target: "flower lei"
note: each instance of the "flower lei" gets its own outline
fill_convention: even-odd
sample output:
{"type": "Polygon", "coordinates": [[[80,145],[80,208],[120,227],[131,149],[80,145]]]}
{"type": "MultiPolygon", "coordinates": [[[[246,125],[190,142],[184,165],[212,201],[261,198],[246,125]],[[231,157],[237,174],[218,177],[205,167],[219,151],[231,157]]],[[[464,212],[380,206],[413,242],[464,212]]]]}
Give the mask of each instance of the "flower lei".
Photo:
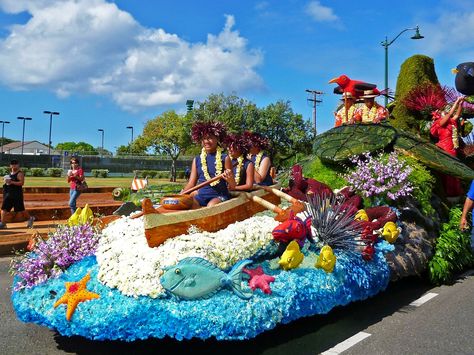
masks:
{"type": "Polygon", "coordinates": [[[256,155],[255,164],[255,171],[257,171],[258,172],[263,155],[264,154],[263,151],[261,151],[256,155]]]}
{"type": "MultiPolygon", "coordinates": [[[[206,180],[210,180],[211,178],[209,173],[206,159],[207,155],[205,148],[202,148],[201,152],[200,157],[201,164],[204,176],[205,176],[206,180]]],[[[216,151],[215,164],[215,176],[217,176],[222,173],[222,150],[219,146],[216,151]]],[[[219,179],[209,184],[212,186],[216,186],[220,181],[220,179],[219,179]]]]}
{"type": "Polygon", "coordinates": [[[346,112],[345,107],[341,108],[338,113],[340,115],[341,119],[341,121],[345,123],[346,122],[350,121],[353,117],[354,113],[356,109],[355,105],[352,105],[347,111],[347,119],[346,116],[346,112]]]}
{"type": "Polygon", "coordinates": [[[242,155],[237,158],[237,160],[238,164],[236,168],[235,180],[237,185],[239,185],[240,179],[240,175],[243,164],[244,158],[244,156],[242,155]]]}
{"type": "Polygon", "coordinates": [[[459,148],[459,144],[458,131],[456,125],[453,125],[452,136],[453,147],[454,149],[458,149],[459,148]]]}
{"type": "Polygon", "coordinates": [[[367,106],[364,105],[362,111],[362,121],[368,122],[372,122],[377,116],[378,107],[374,104],[370,110],[368,110],[367,106]]]}

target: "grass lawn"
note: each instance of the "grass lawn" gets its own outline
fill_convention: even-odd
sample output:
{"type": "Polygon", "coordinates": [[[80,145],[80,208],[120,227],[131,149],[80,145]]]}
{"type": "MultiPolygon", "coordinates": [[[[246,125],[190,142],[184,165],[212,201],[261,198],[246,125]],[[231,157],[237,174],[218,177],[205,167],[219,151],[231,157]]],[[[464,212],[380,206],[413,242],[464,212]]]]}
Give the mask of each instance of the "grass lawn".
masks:
{"type": "MultiPolygon", "coordinates": [[[[131,187],[132,178],[128,177],[114,177],[102,178],[86,177],[86,181],[90,187],[131,187]]],[[[53,187],[66,187],[70,185],[67,182],[65,177],[56,178],[54,177],[38,177],[26,176],[24,186],[27,187],[50,186],[53,187]]],[[[167,179],[149,179],[148,181],[149,185],[174,184],[167,179]]],[[[186,181],[183,179],[176,181],[176,184],[183,187],[186,181]]]]}

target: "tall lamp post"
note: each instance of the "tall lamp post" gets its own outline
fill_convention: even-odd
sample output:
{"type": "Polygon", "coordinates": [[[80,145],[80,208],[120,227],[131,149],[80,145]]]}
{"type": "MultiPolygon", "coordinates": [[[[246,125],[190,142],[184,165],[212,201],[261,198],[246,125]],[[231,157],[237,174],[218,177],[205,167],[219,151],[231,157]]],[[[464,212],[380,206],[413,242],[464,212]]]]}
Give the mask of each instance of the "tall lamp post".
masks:
{"type": "Polygon", "coordinates": [[[101,157],[104,151],[104,129],[98,129],[99,132],[101,132],[101,147],[102,151],[101,152],[101,157]]]}
{"type": "Polygon", "coordinates": [[[10,124],[10,122],[8,121],[0,121],[1,124],[2,122],[2,141],[1,151],[2,155],[4,152],[3,148],[4,144],[4,125],[6,124],[10,124]]]}
{"type": "Polygon", "coordinates": [[[61,113],[57,112],[47,111],[43,111],[44,114],[49,114],[50,116],[49,134],[48,152],[48,155],[50,155],[51,147],[52,143],[51,139],[52,127],[52,116],[54,115],[58,115],[61,113]]]}
{"type": "Polygon", "coordinates": [[[22,139],[21,151],[21,155],[23,155],[24,149],[24,142],[25,126],[25,121],[30,120],[32,120],[32,118],[28,117],[17,117],[17,119],[23,120],[23,124],[22,139]]]}
{"type": "MultiPolygon", "coordinates": [[[[415,40],[424,38],[424,36],[420,35],[419,28],[419,26],[417,26],[413,28],[408,28],[403,30],[394,38],[390,41],[389,42],[387,36],[384,41],[381,42],[381,44],[385,49],[385,89],[388,89],[388,47],[402,34],[407,31],[415,31],[415,34],[410,38],[415,40]]],[[[388,102],[388,96],[385,96],[385,106],[387,106],[388,102]]]]}
{"type": "Polygon", "coordinates": [[[134,129],[133,126],[128,126],[125,128],[130,129],[131,129],[131,134],[130,149],[130,153],[132,150],[132,145],[134,137],[133,130],[134,129]]]}

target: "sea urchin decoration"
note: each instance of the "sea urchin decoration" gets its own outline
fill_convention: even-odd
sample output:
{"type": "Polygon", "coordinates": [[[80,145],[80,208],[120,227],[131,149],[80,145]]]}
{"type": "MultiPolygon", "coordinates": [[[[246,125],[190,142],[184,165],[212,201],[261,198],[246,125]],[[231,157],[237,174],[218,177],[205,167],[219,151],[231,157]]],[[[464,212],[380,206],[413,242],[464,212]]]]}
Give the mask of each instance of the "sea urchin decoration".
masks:
{"type": "Polygon", "coordinates": [[[348,209],[341,204],[338,204],[335,196],[329,197],[326,195],[316,195],[309,199],[307,210],[312,219],[312,226],[314,227],[316,236],[318,240],[334,249],[342,249],[360,253],[360,246],[366,245],[360,240],[361,230],[361,225],[354,220],[354,213],[352,209],[348,209]]]}

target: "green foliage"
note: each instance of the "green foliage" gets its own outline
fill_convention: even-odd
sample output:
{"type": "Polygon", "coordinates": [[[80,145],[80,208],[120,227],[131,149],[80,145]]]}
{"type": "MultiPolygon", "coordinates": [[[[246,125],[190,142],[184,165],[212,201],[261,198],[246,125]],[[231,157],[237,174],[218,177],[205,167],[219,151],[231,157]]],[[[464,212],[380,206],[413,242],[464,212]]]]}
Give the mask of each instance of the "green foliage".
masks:
{"type": "Polygon", "coordinates": [[[45,176],[45,170],[42,168],[32,168],[30,169],[32,177],[40,177],[45,176]]]}
{"type": "Polygon", "coordinates": [[[303,174],[305,177],[312,178],[329,186],[333,189],[339,189],[347,184],[346,180],[342,176],[343,168],[339,166],[327,163],[323,163],[318,157],[315,157],[309,161],[302,164],[303,168],[303,174]]]}
{"type": "Polygon", "coordinates": [[[46,171],[46,175],[52,177],[61,177],[62,173],[63,173],[63,169],[61,168],[48,168],[46,171]]]}
{"type": "Polygon", "coordinates": [[[107,178],[108,176],[109,170],[107,169],[92,169],[91,172],[94,177],[107,178]]]}
{"type": "MultiPolygon", "coordinates": [[[[0,175],[3,176],[4,176],[10,173],[10,168],[7,166],[4,166],[0,167],[0,175]]],[[[22,170],[24,171],[23,167],[22,170]]]]}
{"type": "Polygon", "coordinates": [[[412,195],[415,200],[420,204],[422,213],[427,216],[433,216],[435,211],[431,204],[431,199],[433,190],[436,180],[435,178],[425,166],[415,159],[410,157],[404,156],[400,156],[400,159],[407,162],[412,169],[412,171],[408,178],[409,181],[413,187],[412,195]]]}
{"type": "Polygon", "coordinates": [[[55,148],[57,150],[62,150],[71,152],[72,154],[77,152],[78,153],[82,153],[92,155],[98,155],[98,153],[96,149],[91,145],[87,143],[83,142],[64,142],[62,143],[58,143],[55,148]]]}
{"type": "Polygon", "coordinates": [[[404,97],[413,89],[418,86],[428,83],[438,85],[439,82],[435,72],[433,59],[423,55],[414,55],[406,60],[401,67],[397,82],[396,91],[396,104],[392,112],[393,119],[391,122],[394,127],[417,134],[420,129],[420,121],[423,120],[421,113],[411,111],[402,104],[404,97]]]}
{"type": "Polygon", "coordinates": [[[21,166],[21,170],[24,172],[25,176],[31,175],[30,172],[30,168],[22,167],[21,166]]]}
{"type": "Polygon", "coordinates": [[[128,201],[130,198],[131,192],[131,188],[125,188],[120,187],[116,188],[112,191],[112,195],[114,200],[128,201]]]}
{"type": "Polygon", "coordinates": [[[456,207],[451,209],[449,214],[450,216],[449,222],[442,225],[439,238],[436,241],[434,257],[429,261],[429,276],[431,282],[438,285],[451,282],[455,273],[461,271],[466,268],[474,265],[474,257],[470,248],[470,232],[463,232],[459,229],[459,225],[462,212],[460,208],[456,207]]]}
{"type": "Polygon", "coordinates": [[[177,194],[182,189],[182,185],[176,184],[162,184],[158,185],[151,185],[135,193],[131,193],[128,198],[123,201],[130,201],[139,206],[141,205],[141,201],[145,198],[151,199],[153,203],[158,203],[163,196],[173,194],[177,194]]]}
{"type": "Polygon", "coordinates": [[[231,133],[240,133],[246,130],[260,133],[270,139],[272,145],[268,153],[272,158],[275,165],[279,166],[287,159],[299,152],[310,153],[313,136],[311,125],[308,121],[305,121],[301,115],[294,113],[289,102],[281,101],[271,104],[263,108],[258,108],[254,103],[233,95],[226,96],[222,94],[217,95],[210,95],[205,102],[200,102],[193,111],[193,120],[217,120],[223,122],[231,133]]]}
{"type": "Polygon", "coordinates": [[[121,145],[117,148],[116,153],[117,156],[124,155],[145,155],[147,154],[146,149],[146,147],[141,146],[134,141],[132,144],[125,145],[121,145]]]}

